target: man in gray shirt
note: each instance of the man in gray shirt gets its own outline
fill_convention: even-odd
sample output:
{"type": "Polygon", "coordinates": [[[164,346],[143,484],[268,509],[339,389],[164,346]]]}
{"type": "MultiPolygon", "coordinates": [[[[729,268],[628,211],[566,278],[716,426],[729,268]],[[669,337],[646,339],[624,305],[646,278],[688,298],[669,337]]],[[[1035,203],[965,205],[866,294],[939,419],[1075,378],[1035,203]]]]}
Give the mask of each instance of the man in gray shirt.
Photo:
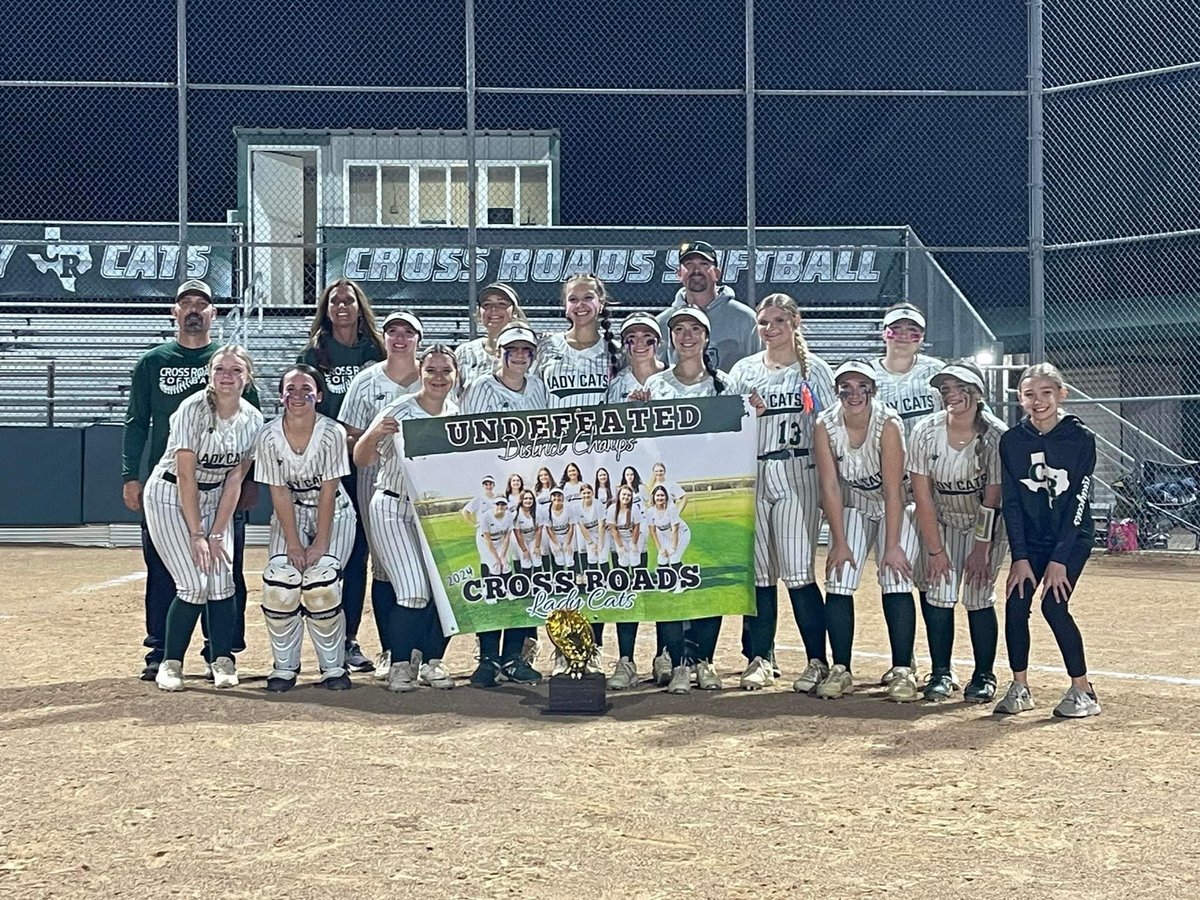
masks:
{"type": "MultiPolygon", "coordinates": [[[[689,241],[681,244],[679,265],[677,273],[682,284],[671,306],[658,315],[657,320],[664,335],[668,332],[667,319],[673,310],[686,306],[697,307],[705,312],[711,324],[710,350],[712,364],[727,373],[736,361],[762,350],[756,331],[756,315],[753,309],[737,300],[732,288],[720,284],[721,272],[717,255],[711,244],[703,241],[689,241]]],[[[663,342],[669,351],[669,339],[663,342]]]]}

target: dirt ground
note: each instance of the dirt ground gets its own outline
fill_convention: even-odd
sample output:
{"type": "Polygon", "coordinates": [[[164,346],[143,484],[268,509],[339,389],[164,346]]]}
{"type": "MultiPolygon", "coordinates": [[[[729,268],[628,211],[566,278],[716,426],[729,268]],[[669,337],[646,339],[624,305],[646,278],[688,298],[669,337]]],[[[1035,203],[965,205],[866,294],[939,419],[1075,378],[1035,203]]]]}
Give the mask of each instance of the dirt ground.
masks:
{"type": "MultiPolygon", "coordinates": [[[[727,687],[717,695],[669,696],[650,687],[612,696],[613,711],[600,719],[543,717],[546,688],[468,688],[474,645],[470,636],[455,639],[449,656],[459,689],[393,696],[365,676],[341,695],[305,683],[289,694],[268,697],[263,689],[268,660],[254,576],[241,687],[219,694],[203,681],[193,652],[187,691],[169,696],[140,681],[143,581],[118,579],[143,571],[138,550],[0,547],[6,577],[0,616],[0,897],[358,898],[393,897],[712,897],[1115,898],[1200,896],[1200,623],[1200,560],[1178,557],[1094,559],[1074,604],[1105,713],[1086,721],[1056,721],[1049,713],[1068,683],[1048,629],[1035,613],[1031,681],[1039,707],[1020,717],[1000,719],[960,702],[900,706],[883,701],[872,684],[887,666],[877,588],[858,595],[857,694],[837,702],[792,694],[789,684],[803,664],[791,611],[781,613],[779,657],[786,679],[773,690],[750,694],[737,690],[739,623],[726,621],[718,663],[727,687]]],[[[960,614],[956,653],[959,674],[971,674],[965,616],[960,614]]],[[[644,631],[638,663],[648,669],[653,637],[644,631]]],[[[368,613],[362,638],[370,653],[378,649],[368,613]]],[[[247,570],[261,567],[262,551],[250,551],[247,570]]],[[[316,666],[306,649],[304,683],[316,666]]]]}

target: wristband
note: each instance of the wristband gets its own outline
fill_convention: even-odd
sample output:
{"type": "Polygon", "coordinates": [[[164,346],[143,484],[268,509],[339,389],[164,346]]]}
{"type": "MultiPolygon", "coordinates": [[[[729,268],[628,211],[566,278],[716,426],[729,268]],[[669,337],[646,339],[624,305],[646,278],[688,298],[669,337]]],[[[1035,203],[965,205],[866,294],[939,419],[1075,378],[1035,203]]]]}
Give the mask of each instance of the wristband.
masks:
{"type": "Polygon", "coordinates": [[[994,538],[996,509],[988,507],[979,507],[974,527],[974,537],[977,542],[991,543],[994,538]]]}

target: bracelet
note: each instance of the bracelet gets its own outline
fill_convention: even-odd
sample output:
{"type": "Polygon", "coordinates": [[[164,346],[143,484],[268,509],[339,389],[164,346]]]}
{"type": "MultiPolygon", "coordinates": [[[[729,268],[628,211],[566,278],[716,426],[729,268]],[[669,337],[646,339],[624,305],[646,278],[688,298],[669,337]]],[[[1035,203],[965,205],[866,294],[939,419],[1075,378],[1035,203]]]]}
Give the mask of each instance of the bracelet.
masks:
{"type": "Polygon", "coordinates": [[[936,551],[930,551],[928,555],[932,558],[933,557],[946,553],[944,546],[936,551]]]}
{"type": "Polygon", "coordinates": [[[224,534],[219,532],[215,532],[208,535],[209,539],[223,540],[224,534]]]}
{"type": "Polygon", "coordinates": [[[199,531],[194,531],[190,533],[193,538],[202,538],[206,537],[206,533],[200,529],[199,531]]]}

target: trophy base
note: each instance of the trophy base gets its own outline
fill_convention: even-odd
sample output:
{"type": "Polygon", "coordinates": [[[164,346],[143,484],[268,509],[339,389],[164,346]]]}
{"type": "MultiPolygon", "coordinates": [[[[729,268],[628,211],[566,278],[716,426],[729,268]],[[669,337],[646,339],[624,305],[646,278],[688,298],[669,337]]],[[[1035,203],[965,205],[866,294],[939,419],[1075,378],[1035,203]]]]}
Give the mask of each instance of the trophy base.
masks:
{"type": "Polygon", "coordinates": [[[549,699],[543,713],[555,715],[604,715],[611,707],[607,701],[605,677],[599,673],[591,673],[577,679],[564,675],[552,676],[549,680],[549,699]]]}

